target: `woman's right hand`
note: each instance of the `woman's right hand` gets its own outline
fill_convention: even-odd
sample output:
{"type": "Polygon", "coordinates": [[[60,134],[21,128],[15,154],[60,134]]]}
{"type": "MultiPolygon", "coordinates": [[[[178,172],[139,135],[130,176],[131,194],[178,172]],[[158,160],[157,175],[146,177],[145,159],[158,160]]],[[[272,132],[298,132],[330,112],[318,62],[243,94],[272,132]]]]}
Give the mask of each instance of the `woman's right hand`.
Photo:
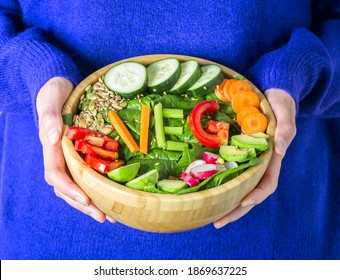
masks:
{"type": "Polygon", "coordinates": [[[72,83],[67,79],[59,77],[55,77],[46,82],[44,86],[39,91],[36,104],[39,122],[39,135],[43,148],[45,175],[45,179],[48,184],[54,187],[55,194],[64,200],[70,205],[80,211],[90,216],[99,222],[103,222],[107,219],[111,222],[115,222],[112,218],[108,217],[101,211],[93,205],[90,199],[72,179],[67,169],[65,162],[61,145],[61,141],[63,128],[63,123],[61,113],[62,108],[73,88],[72,83]]]}

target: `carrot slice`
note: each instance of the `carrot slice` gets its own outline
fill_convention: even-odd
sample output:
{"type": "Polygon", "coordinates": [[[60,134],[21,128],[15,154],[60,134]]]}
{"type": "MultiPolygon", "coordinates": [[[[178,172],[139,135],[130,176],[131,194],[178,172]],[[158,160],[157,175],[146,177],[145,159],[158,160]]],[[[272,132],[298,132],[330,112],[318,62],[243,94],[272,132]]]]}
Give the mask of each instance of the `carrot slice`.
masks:
{"type": "Polygon", "coordinates": [[[222,101],[226,102],[230,102],[230,101],[226,99],[223,93],[223,89],[224,85],[227,81],[227,79],[224,79],[221,84],[217,86],[214,90],[214,92],[218,99],[220,99],[222,101]]]}
{"type": "Polygon", "coordinates": [[[242,133],[249,134],[251,134],[261,132],[265,132],[268,122],[266,116],[260,112],[254,112],[246,115],[242,121],[241,125],[241,129],[242,133]]]}
{"type": "Polygon", "coordinates": [[[145,104],[142,104],[141,113],[140,133],[140,152],[144,153],[145,155],[148,151],[148,137],[149,133],[150,115],[150,106],[145,104]]]}
{"type": "Polygon", "coordinates": [[[241,109],[247,106],[253,106],[259,108],[260,104],[260,102],[259,98],[255,92],[249,90],[245,90],[238,93],[233,97],[232,102],[232,107],[233,109],[236,113],[241,109]]]}
{"type": "Polygon", "coordinates": [[[231,102],[232,100],[230,93],[230,88],[233,83],[237,81],[233,79],[228,79],[230,80],[227,80],[223,88],[223,93],[226,99],[227,100],[229,100],[226,102],[231,102]]]}
{"type": "Polygon", "coordinates": [[[108,116],[112,124],[117,131],[120,136],[124,142],[131,152],[135,152],[139,151],[139,148],[132,136],[123,122],[120,118],[118,114],[114,111],[109,111],[108,114],[108,116]]]}
{"type": "Polygon", "coordinates": [[[234,80],[234,81],[230,86],[229,90],[229,94],[232,100],[234,96],[241,91],[243,91],[247,90],[252,91],[252,85],[248,82],[245,80],[234,80]]]}
{"type": "Polygon", "coordinates": [[[247,114],[255,112],[259,112],[258,108],[257,108],[253,106],[248,106],[241,108],[238,112],[236,116],[237,122],[241,127],[241,125],[242,121],[247,114]]]}

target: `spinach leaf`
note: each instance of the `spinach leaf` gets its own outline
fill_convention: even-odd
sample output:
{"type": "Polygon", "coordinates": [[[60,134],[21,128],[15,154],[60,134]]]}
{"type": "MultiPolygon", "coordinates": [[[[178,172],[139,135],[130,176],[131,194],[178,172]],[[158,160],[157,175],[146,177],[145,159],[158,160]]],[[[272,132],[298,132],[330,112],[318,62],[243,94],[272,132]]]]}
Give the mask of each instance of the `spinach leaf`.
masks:
{"type": "Polygon", "coordinates": [[[159,173],[159,180],[166,179],[170,176],[178,161],[182,154],[182,152],[169,151],[165,150],[157,149],[157,148],[152,150],[147,154],[143,156],[133,156],[131,160],[130,160],[125,164],[129,164],[137,162],[141,163],[140,164],[139,175],[143,174],[151,170],[157,169],[159,173]]]}
{"type": "Polygon", "coordinates": [[[256,165],[260,162],[259,158],[254,158],[249,161],[250,162],[244,163],[235,168],[219,172],[200,183],[198,186],[190,188],[183,189],[176,193],[177,194],[182,194],[195,192],[207,189],[213,188],[220,185],[225,183],[233,179],[239,175],[243,172],[248,168],[252,166],[256,165]]]}
{"type": "Polygon", "coordinates": [[[187,119],[183,128],[183,133],[182,135],[178,137],[180,141],[190,143],[199,143],[199,142],[192,133],[188,122],[187,119]]]}
{"type": "Polygon", "coordinates": [[[68,113],[67,114],[63,114],[62,117],[63,123],[67,126],[71,127],[73,123],[73,119],[72,114],[68,113]]]}
{"type": "Polygon", "coordinates": [[[140,131],[140,124],[141,114],[141,110],[137,109],[125,109],[119,111],[118,114],[121,119],[129,129],[129,130],[134,132],[135,134],[139,135],[140,131]]]}

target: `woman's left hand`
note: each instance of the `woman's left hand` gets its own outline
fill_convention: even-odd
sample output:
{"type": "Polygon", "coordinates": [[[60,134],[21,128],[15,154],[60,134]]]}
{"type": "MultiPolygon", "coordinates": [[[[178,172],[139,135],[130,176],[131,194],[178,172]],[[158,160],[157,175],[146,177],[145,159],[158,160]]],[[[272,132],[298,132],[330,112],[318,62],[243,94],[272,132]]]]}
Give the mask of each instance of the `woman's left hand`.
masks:
{"type": "Polygon", "coordinates": [[[265,95],[271,106],[276,118],[277,125],[274,137],[274,151],[268,167],[256,188],[247,195],[241,202],[239,206],[225,216],[214,222],[215,228],[220,228],[231,222],[236,221],[247,213],[256,205],[262,202],[276,190],[282,161],[288,147],[296,134],[295,118],[296,114],[296,105],[294,99],[286,92],[282,90],[273,88],[265,91],[265,95]]]}

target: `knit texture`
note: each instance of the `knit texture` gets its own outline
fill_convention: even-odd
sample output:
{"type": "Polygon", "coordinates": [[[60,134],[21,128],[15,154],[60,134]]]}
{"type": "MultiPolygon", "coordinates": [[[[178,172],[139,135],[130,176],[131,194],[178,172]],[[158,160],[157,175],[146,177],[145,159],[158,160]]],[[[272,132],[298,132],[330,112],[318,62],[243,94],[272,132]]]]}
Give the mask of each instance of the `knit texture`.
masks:
{"type": "Polygon", "coordinates": [[[340,175],[338,169],[340,158],[338,140],[340,136],[340,1],[277,0],[261,1],[220,1],[216,0],[202,1],[103,1],[26,0],[0,2],[0,108],[0,259],[340,259],[340,175]],[[59,76],[69,79],[76,85],[81,79],[101,67],[124,58],[154,53],[182,54],[205,58],[225,65],[246,76],[262,90],[274,87],[283,89],[290,93],[296,101],[298,110],[297,127],[298,133],[284,159],[277,191],[240,220],[216,231],[211,225],[184,233],[162,234],[143,232],[118,224],[100,224],[71,207],[55,196],[52,188],[45,183],[41,148],[36,123],[35,99],[41,86],[52,77],[59,76]]]}

